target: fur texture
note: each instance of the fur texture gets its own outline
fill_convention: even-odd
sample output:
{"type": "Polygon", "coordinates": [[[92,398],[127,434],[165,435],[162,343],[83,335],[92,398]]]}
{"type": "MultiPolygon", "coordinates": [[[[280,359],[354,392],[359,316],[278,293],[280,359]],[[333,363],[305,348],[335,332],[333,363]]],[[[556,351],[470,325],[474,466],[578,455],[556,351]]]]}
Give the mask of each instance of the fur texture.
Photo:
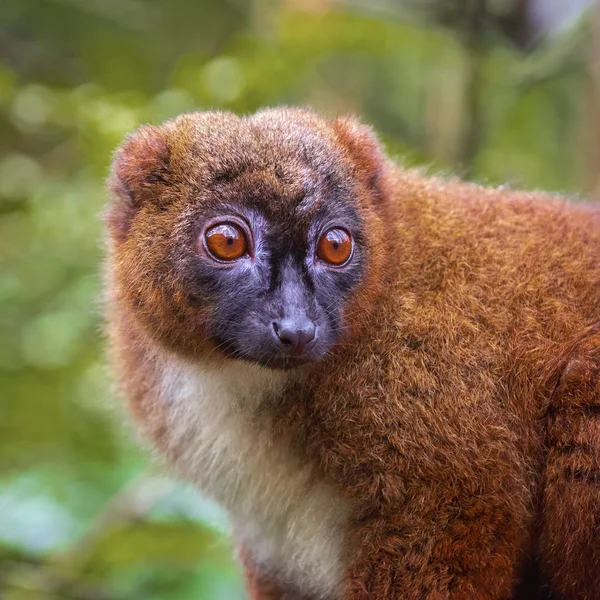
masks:
{"type": "Polygon", "coordinates": [[[107,213],[110,245],[108,264],[109,331],[115,364],[141,428],[181,473],[228,508],[235,525],[250,592],[254,600],[393,600],[509,600],[519,589],[567,600],[600,599],[600,387],[600,337],[596,324],[600,319],[600,212],[595,207],[545,195],[484,188],[455,180],[443,181],[399,168],[385,157],[369,129],[350,118],[328,122],[307,110],[267,110],[245,119],[223,113],[188,114],[160,128],[144,128],[127,140],[116,156],[111,184],[114,197],[107,213]],[[340,326],[335,342],[319,360],[285,371],[266,368],[224,352],[211,334],[218,298],[198,292],[193,281],[197,224],[208,211],[240,202],[262,214],[266,221],[288,223],[292,235],[308,235],[312,212],[302,213],[302,199],[313,195],[322,204],[341,202],[356,215],[362,268],[338,300],[340,326]],[[531,561],[539,563],[540,585],[525,581],[531,561]]]}

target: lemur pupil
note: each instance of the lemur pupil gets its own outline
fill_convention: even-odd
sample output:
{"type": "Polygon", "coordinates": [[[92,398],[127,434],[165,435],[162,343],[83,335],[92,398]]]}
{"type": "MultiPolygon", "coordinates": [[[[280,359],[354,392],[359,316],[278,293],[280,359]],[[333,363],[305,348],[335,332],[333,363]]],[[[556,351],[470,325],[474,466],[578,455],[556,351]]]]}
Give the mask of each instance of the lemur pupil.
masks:
{"type": "Polygon", "coordinates": [[[338,242],[334,242],[333,245],[334,249],[337,250],[338,250],[339,246],[339,243],[338,242]]]}
{"type": "Polygon", "coordinates": [[[233,238],[229,237],[231,238],[227,238],[227,244],[229,245],[233,245],[234,241],[233,238]]]}

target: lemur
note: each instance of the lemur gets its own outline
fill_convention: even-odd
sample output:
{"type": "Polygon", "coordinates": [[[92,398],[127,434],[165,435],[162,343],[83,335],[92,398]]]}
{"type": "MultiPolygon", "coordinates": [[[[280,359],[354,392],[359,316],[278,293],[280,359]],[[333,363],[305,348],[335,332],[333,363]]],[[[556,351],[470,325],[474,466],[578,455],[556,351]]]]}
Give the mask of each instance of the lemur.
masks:
{"type": "Polygon", "coordinates": [[[110,180],[111,201],[107,209],[108,251],[106,266],[107,327],[113,364],[140,429],[177,473],[222,505],[230,517],[253,600],[506,600],[519,596],[530,564],[539,565],[539,589],[559,600],[599,600],[600,591],[600,208],[556,196],[485,187],[405,169],[387,157],[371,129],[352,117],[327,119],[309,110],[276,107],[243,118],[227,112],[188,113],[159,126],[144,126],[127,138],[115,155],[110,180]]]}

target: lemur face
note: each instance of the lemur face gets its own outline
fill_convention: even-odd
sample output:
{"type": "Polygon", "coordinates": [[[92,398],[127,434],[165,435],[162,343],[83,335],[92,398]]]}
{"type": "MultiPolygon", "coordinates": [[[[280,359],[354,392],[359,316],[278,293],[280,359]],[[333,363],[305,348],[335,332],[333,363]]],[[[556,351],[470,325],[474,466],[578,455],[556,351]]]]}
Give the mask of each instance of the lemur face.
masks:
{"type": "Polygon", "coordinates": [[[273,172],[250,172],[216,184],[211,193],[221,200],[198,211],[194,220],[193,257],[189,258],[185,273],[191,303],[212,303],[212,309],[205,323],[207,335],[229,356],[253,360],[265,366],[285,368],[322,358],[337,340],[343,328],[343,313],[348,295],[359,282],[364,266],[365,252],[362,225],[359,215],[344,195],[350,192],[329,181],[322,181],[312,173],[306,177],[311,183],[292,186],[301,192],[290,196],[280,183],[273,172]]]}
{"type": "Polygon", "coordinates": [[[355,167],[331,126],[311,113],[300,111],[267,111],[245,119],[222,113],[206,113],[179,119],[161,128],[141,130],[126,143],[115,159],[112,186],[121,201],[112,205],[108,215],[119,290],[134,314],[154,339],[184,354],[210,353],[251,361],[270,368],[290,368],[323,358],[349,327],[352,299],[363,281],[370,253],[364,201],[365,190],[357,176],[355,167]]]}

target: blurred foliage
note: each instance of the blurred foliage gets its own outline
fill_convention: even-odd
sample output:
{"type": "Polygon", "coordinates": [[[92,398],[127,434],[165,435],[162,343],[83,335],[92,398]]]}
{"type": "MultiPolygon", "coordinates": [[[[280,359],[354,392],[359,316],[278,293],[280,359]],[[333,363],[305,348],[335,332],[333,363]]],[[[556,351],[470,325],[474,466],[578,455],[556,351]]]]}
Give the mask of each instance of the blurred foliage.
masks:
{"type": "Polygon", "coordinates": [[[390,153],[408,164],[427,165],[432,171],[455,172],[482,181],[585,194],[594,183],[591,86],[587,60],[591,28],[584,18],[568,30],[536,43],[508,34],[505,8],[484,22],[462,21],[447,3],[426,2],[426,12],[399,1],[335,3],[324,0],[227,0],[3,0],[0,8],[0,399],[0,597],[12,600],[50,598],[130,599],[139,598],[242,598],[241,577],[232,561],[226,524],[217,509],[186,487],[168,484],[148,471],[148,457],[136,447],[117,405],[102,355],[101,314],[102,208],[105,201],[104,182],[113,150],[127,132],[144,122],[158,123],[183,111],[221,108],[243,113],[274,104],[308,104],[328,114],[354,111],[377,128],[390,153]]]}

